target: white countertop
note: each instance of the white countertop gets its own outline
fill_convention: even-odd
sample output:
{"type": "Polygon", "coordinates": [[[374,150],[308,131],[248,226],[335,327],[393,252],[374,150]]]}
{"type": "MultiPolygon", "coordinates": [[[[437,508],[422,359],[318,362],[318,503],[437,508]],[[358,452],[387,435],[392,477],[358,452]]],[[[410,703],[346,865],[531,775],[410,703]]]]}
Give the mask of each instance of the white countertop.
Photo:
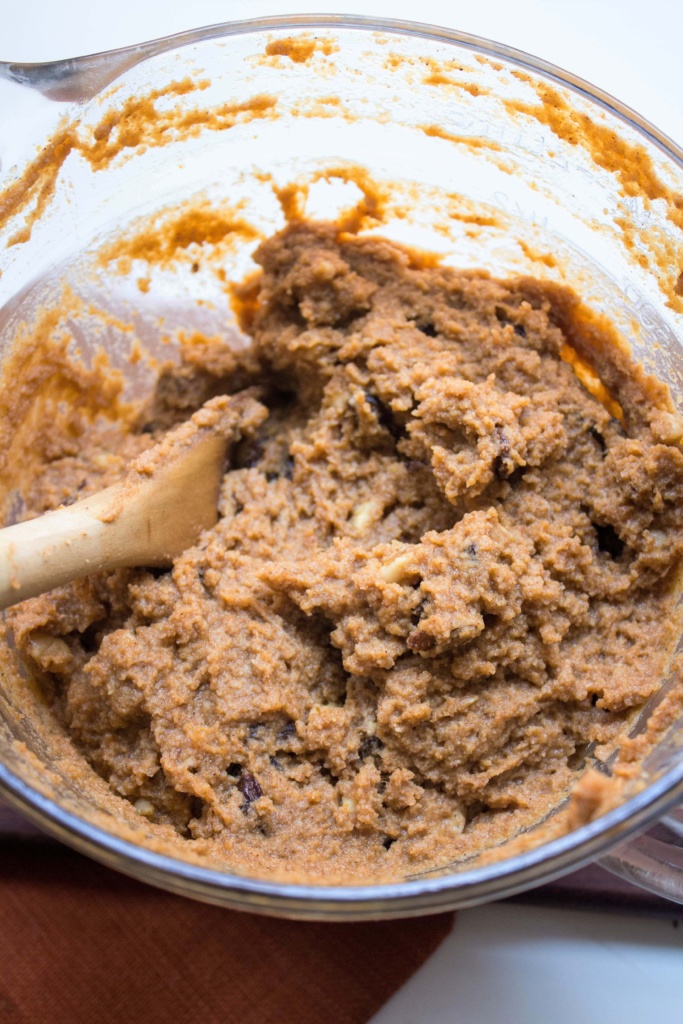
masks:
{"type": "Polygon", "coordinates": [[[658,919],[496,904],[458,912],[452,933],[422,969],[373,1018],[371,1024],[666,1024],[681,1019],[683,1008],[683,907],[671,907],[681,915],[680,928],[677,919],[658,919]]]}
{"type": "MultiPolygon", "coordinates": [[[[683,3],[679,0],[483,0],[467,3],[439,0],[358,0],[354,3],[297,0],[120,0],[106,5],[89,0],[27,0],[10,4],[4,0],[1,20],[0,59],[24,62],[55,59],[122,46],[204,24],[256,16],[308,12],[360,13],[442,24],[499,41],[540,56],[583,77],[632,106],[677,141],[683,144],[683,3]]],[[[374,1024],[591,1024],[665,1024],[683,1013],[683,922],[683,908],[672,904],[671,918],[655,919],[525,907],[505,903],[463,911],[457,915],[453,932],[427,964],[374,1018],[374,1024]]]]}

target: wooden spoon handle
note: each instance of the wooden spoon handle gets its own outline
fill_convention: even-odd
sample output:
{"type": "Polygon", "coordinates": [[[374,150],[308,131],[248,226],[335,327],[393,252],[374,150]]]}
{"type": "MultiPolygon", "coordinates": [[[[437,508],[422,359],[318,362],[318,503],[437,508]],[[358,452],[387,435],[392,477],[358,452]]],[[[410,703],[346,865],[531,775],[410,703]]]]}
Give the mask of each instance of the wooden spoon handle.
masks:
{"type": "Polygon", "coordinates": [[[254,430],[267,417],[267,409],[255,399],[255,390],[247,390],[235,396],[218,396],[208,401],[191,419],[167,434],[162,441],[133,461],[122,481],[79,502],[28,521],[0,530],[0,609],[98,571],[131,566],[167,566],[198,539],[202,531],[215,526],[218,516],[217,504],[228,444],[235,441],[244,430],[254,430]]]}
{"type": "Polygon", "coordinates": [[[121,482],[76,503],[0,530],[0,609],[99,571],[131,566],[170,566],[174,557],[193,543],[201,531],[216,523],[218,493],[227,436],[209,430],[204,434],[198,433],[181,452],[182,457],[169,458],[148,475],[134,470],[121,482]]]}
{"type": "Polygon", "coordinates": [[[124,563],[116,560],[116,553],[111,542],[116,532],[115,524],[103,522],[97,514],[110,505],[117,487],[113,487],[78,503],[44,514],[38,518],[0,530],[0,610],[18,602],[104,568],[114,568],[124,563]]]}

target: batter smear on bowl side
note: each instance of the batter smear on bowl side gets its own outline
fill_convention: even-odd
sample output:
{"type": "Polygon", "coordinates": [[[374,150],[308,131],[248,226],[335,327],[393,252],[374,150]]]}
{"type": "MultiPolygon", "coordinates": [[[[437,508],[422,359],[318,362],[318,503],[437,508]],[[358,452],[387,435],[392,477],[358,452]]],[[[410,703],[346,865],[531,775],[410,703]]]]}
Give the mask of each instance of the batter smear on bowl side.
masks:
{"type": "Polygon", "coordinates": [[[76,437],[55,438],[53,456],[25,496],[28,516],[99,489],[120,476],[122,460],[137,455],[214,394],[254,387],[222,486],[219,522],[168,571],[128,570],[89,578],[23,603],[8,614],[17,648],[44,682],[56,716],[90,766],[152,823],[174,828],[193,849],[248,875],[324,882],[379,881],[441,867],[493,846],[542,819],[575,788],[583,821],[606,804],[597,773],[581,774],[586,759],[608,756],[661,681],[676,631],[674,588],[683,550],[683,460],[680,425],[658,390],[616,349],[592,340],[574,293],[530,279],[500,281],[478,272],[450,270],[384,240],[341,235],[333,226],[300,223],[264,242],[255,256],[263,269],[257,292],[244,298],[254,345],[227,370],[211,352],[162,376],[135,433],[93,422],[76,437]],[[587,386],[591,350],[602,381],[587,386]]]}

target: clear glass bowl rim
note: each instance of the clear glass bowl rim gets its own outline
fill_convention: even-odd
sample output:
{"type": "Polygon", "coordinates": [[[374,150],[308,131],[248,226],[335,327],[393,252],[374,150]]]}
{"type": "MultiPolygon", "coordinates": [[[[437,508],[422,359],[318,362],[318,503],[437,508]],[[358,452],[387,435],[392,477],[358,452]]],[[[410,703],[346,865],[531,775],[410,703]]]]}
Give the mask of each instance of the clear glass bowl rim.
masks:
{"type": "MultiPolygon", "coordinates": [[[[259,880],[176,859],[119,838],[69,812],[38,792],[0,762],[0,795],[43,830],[106,865],[155,885],[209,901],[262,912],[303,917],[349,918],[403,916],[471,905],[493,898],[501,899],[580,867],[645,829],[683,799],[683,757],[679,763],[622,805],[580,829],[528,851],[482,867],[457,869],[451,874],[373,885],[312,885],[259,880]]],[[[334,29],[385,33],[455,45],[520,66],[570,89],[609,112],[649,141],[683,170],[683,149],[633,109],[579,77],[527,52],[474,35],[419,22],[341,14],[313,14],[268,17],[213,24],[122,48],[74,58],[37,64],[0,63],[0,75],[36,88],[42,80],[67,77],[105,63],[122,68],[108,82],[155,55],[212,39],[270,31],[334,29]]]]}

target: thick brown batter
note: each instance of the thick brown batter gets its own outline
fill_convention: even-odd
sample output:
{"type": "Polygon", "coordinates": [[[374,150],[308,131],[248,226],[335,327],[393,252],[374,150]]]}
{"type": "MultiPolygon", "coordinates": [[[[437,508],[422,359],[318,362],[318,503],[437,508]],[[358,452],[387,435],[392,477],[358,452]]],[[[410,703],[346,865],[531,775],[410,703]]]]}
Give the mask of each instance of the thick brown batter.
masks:
{"type": "MultiPolygon", "coordinates": [[[[402,877],[467,857],[533,824],[558,805],[580,776],[587,757],[606,757],[643,701],[658,689],[674,632],[672,588],[683,550],[683,459],[680,427],[617,352],[600,354],[601,402],[583,386],[569,360],[589,346],[570,293],[528,279],[500,282],[480,273],[450,271],[379,239],[342,238],[330,227],[298,224],[260,246],[261,290],[244,298],[255,346],[240,362],[197,348],[191,362],[163,377],[137,434],[100,421],[54,443],[56,451],[25,499],[31,514],[97,490],[119,476],[122,465],[213,395],[257,383],[263,412],[252,414],[223,481],[219,523],[165,573],[136,570],[90,578],[21,605],[10,614],[17,647],[44,677],[56,714],[90,765],[149,821],[173,825],[180,835],[243,873],[320,881],[364,881],[402,877]]],[[[579,820],[599,810],[595,781],[585,782],[579,820]]]]}

